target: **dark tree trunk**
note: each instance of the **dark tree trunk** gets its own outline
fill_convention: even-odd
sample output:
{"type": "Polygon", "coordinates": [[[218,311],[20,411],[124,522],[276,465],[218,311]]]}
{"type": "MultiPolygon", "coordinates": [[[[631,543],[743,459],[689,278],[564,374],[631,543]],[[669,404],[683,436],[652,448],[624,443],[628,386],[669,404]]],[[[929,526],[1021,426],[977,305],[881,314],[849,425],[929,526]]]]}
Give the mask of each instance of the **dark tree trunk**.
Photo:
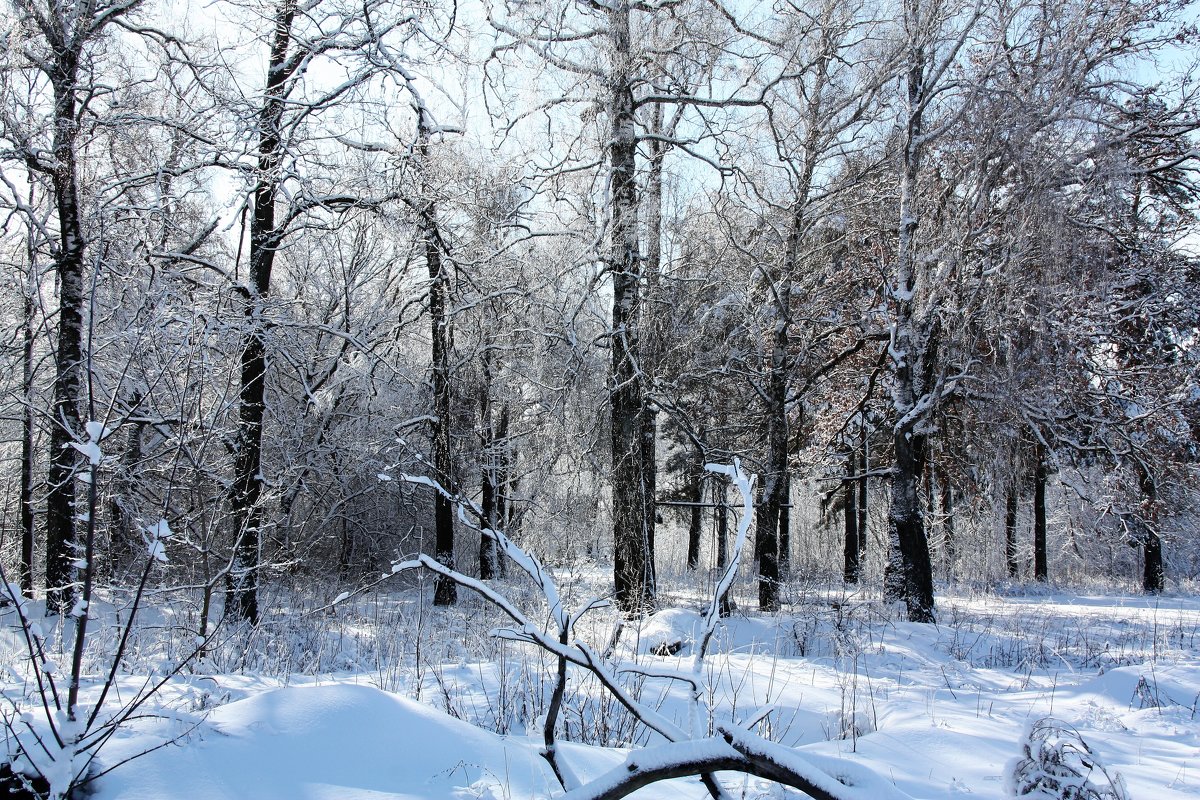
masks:
{"type": "Polygon", "coordinates": [[[859,539],[858,558],[861,573],[861,566],[866,553],[869,529],[868,520],[868,480],[867,476],[868,466],[868,434],[864,413],[862,442],[859,452],[859,462],[858,505],[857,509],[858,517],[857,527],[859,539]]]}
{"type": "Polygon", "coordinates": [[[844,498],[844,582],[848,584],[857,584],[860,577],[860,536],[858,528],[857,480],[853,477],[856,455],[852,454],[847,463],[847,477],[843,484],[844,498]]]}
{"type": "Polygon", "coordinates": [[[1143,495],[1143,505],[1141,522],[1143,551],[1143,591],[1157,595],[1165,589],[1165,577],[1161,539],[1157,531],[1158,517],[1157,490],[1153,477],[1146,468],[1140,468],[1139,482],[1143,495]]]}
{"type": "MultiPolygon", "coordinates": [[[[713,477],[714,501],[717,506],[717,537],[716,570],[719,581],[728,564],[728,517],[727,494],[728,478],[723,475],[717,475],[713,477]]],[[[719,600],[719,615],[723,617],[728,616],[732,613],[734,607],[730,597],[730,591],[726,591],[719,600]]]]}
{"type": "MultiPolygon", "coordinates": [[[[433,430],[433,464],[436,478],[448,492],[454,491],[456,485],[453,474],[451,434],[452,391],[450,377],[450,362],[453,346],[450,313],[450,281],[443,259],[436,204],[432,196],[432,187],[424,184],[425,197],[421,198],[420,224],[429,279],[429,307],[431,326],[431,362],[434,415],[433,430]]],[[[455,544],[452,502],[441,492],[434,492],[435,559],[452,570],[455,566],[455,544]]],[[[435,581],[434,606],[454,605],[457,600],[457,583],[439,574],[435,581]]],[[[421,109],[418,124],[418,156],[423,162],[427,159],[430,134],[425,115],[421,109]]]]}
{"type": "Polygon", "coordinates": [[[509,531],[513,523],[513,505],[510,499],[513,488],[511,484],[512,444],[508,437],[509,423],[509,406],[503,403],[500,410],[496,438],[498,446],[496,453],[496,519],[502,530],[509,531]]]}
{"type": "Polygon", "coordinates": [[[779,525],[778,558],[780,580],[785,581],[790,577],[791,565],[790,525],[791,515],[791,474],[785,473],[783,494],[784,500],[780,507],[779,525]]]}
{"type": "Polygon", "coordinates": [[[891,507],[889,513],[889,524],[902,557],[904,598],[907,608],[909,620],[913,622],[934,622],[934,601],[931,562],[923,518],[920,485],[926,452],[927,440],[924,435],[912,432],[894,436],[896,461],[893,474],[891,507]]]}
{"type": "Polygon", "coordinates": [[[272,271],[281,233],[276,226],[276,204],[280,180],[279,169],[283,154],[281,129],[290,79],[295,69],[288,57],[291,40],[291,30],[296,11],[296,0],[283,0],[276,10],[263,105],[259,113],[257,171],[251,219],[248,281],[243,293],[246,330],[240,361],[239,421],[230,504],[238,535],[230,580],[234,601],[230,610],[255,625],[260,619],[258,596],[263,516],[262,501],[262,439],[265,410],[265,389],[267,366],[265,335],[265,304],[270,291],[272,271]]]}
{"type": "Polygon", "coordinates": [[[687,546],[687,569],[693,572],[699,568],[701,544],[703,508],[699,505],[703,502],[704,468],[704,451],[698,443],[694,443],[692,460],[690,465],[686,495],[687,501],[693,504],[689,508],[689,524],[687,546]]]}
{"type": "MultiPolygon", "coordinates": [[[[516,535],[513,497],[515,489],[511,474],[514,457],[512,451],[512,442],[509,438],[509,406],[503,403],[500,410],[497,428],[497,439],[500,444],[496,454],[497,460],[496,479],[495,512],[497,523],[505,533],[511,537],[516,535]]],[[[497,576],[503,578],[506,574],[508,559],[497,558],[497,576]]]]}
{"type": "Polygon", "coordinates": [[[630,7],[625,0],[612,4],[608,13],[612,52],[612,69],[609,79],[608,108],[610,119],[609,145],[611,214],[609,268],[613,283],[610,402],[614,544],[614,586],[617,605],[628,615],[652,611],[656,595],[653,546],[654,534],[653,496],[647,494],[644,426],[646,410],[638,362],[640,354],[638,327],[642,265],[639,245],[635,110],[631,79],[631,48],[630,7]]]}
{"type": "MultiPolygon", "coordinates": [[[[58,282],[59,320],[57,336],[46,508],[46,595],[48,608],[63,610],[70,602],[71,564],[78,556],[72,551],[76,543],[76,506],[75,475],[78,453],[70,444],[84,435],[79,412],[83,394],[82,376],[83,366],[85,240],[79,202],[76,155],[78,128],[78,69],[81,43],[54,42],[51,81],[54,97],[53,167],[50,172],[56,206],[59,240],[55,263],[58,282]]],[[[75,31],[61,31],[65,38],[75,31]]]]}
{"type": "Polygon", "coordinates": [[[34,323],[33,278],[35,274],[31,247],[30,281],[24,301],[23,338],[23,385],[21,476],[20,496],[21,538],[20,560],[18,566],[20,588],[25,597],[33,598],[33,574],[35,531],[35,521],[33,508],[34,486],[34,426],[33,405],[34,351],[34,323]]]}
{"type": "MultiPolygon", "coordinates": [[[[482,356],[482,379],[479,393],[481,444],[483,463],[481,479],[481,509],[486,527],[495,530],[501,527],[501,516],[497,511],[497,499],[500,492],[498,483],[499,475],[499,443],[495,424],[493,420],[490,400],[491,384],[491,352],[485,349],[482,356]]],[[[478,555],[480,580],[491,580],[497,576],[498,547],[494,538],[481,534],[478,555]]]]}
{"type": "Polygon", "coordinates": [[[905,600],[904,566],[896,529],[889,513],[888,528],[887,551],[883,571],[883,596],[886,601],[891,602],[905,600]]]}
{"type": "MultiPolygon", "coordinates": [[[[766,389],[766,424],[767,452],[762,493],[756,515],[755,557],[758,562],[759,588],[759,609],[765,611],[774,611],[780,609],[779,570],[779,534],[781,505],[785,502],[786,473],[787,467],[786,367],[789,338],[785,309],[778,309],[766,389]]],[[[781,289],[778,294],[786,297],[791,293],[781,289]]]]}
{"type": "MultiPolygon", "coordinates": [[[[780,609],[780,552],[791,547],[784,527],[791,521],[784,507],[789,501],[788,448],[789,428],[787,412],[791,331],[790,305],[795,275],[801,267],[802,249],[810,224],[806,214],[813,177],[817,167],[820,107],[810,104],[807,134],[805,138],[805,159],[798,180],[784,257],[777,273],[771,276],[771,292],[775,299],[774,327],[771,333],[771,347],[764,390],[766,451],[762,490],[755,521],[755,554],[759,569],[759,607],[766,612],[780,609]]],[[[818,72],[817,80],[823,82],[825,76],[823,69],[818,72]]]]}
{"type": "Polygon", "coordinates": [[[1048,578],[1047,538],[1046,521],[1046,502],[1045,497],[1047,473],[1044,448],[1040,443],[1036,448],[1036,459],[1033,509],[1034,513],[1034,576],[1037,581],[1046,582],[1048,578]]]}
{"type": "Polygon", "coordinates": [[[1008,577],[1015,579],[1019,576],[1019,564],[1017,558],[1017,544],[1018,498],[1017,483],[1015,475],[1006,492],[1005,531],[1005,554],[1008,577]]]}
{"type": "Polygon", "coordinates": [[[1165,578],[1162,547],[1161,539],[1156,531],[1147,526],[1143,546],[1144,563],[1143,578],[1143,590],[1148,593],[1157,594],[1161,593],[1165,587],[1165,578]]]}
{"type": "MultiPolygon", "coordinates": [[[[481,484],[481,509],[487,527],[494,530],[499,526],[496,511],[496,472],[494,464],[485,464],[481,484]]],[[[484,580],[491,580],[496,577],[498,554],[497,544],[493,538],[487,535],[481,534],[479,542],[478,556],[479,566],[479,579],[484,580]]]]}
{"type": "Polygon", "coordinates": [[[338,575],[343,580],[349,577],[351,564],[353,555],[353,539],[350,532],[349,523],[347,512],[344,511],[340,516],[341,520],[341,536],[338,560],[338,575]]]}

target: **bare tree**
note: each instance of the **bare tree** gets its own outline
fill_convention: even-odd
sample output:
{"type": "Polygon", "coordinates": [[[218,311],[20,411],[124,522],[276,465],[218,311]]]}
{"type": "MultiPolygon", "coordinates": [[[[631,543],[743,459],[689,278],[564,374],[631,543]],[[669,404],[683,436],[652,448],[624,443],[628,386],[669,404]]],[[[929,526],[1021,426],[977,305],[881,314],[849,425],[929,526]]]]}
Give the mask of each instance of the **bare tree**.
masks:
{"type": "Polygon", "coordinates": [[[369,3],[348,17],[330,3],[301,8],[296,0],[279,0],[269,17],[268,56],[261,103],[254,109],[254,166],[249,190],[246,281],[238,286],[245,323],[240,358],[237,440],[234,447],[234,475],[228,496],[238,542],[230,580],[235,611],[243,618],[257,624],[260,556],[265,516],[263,500],[264,469],[262,461],[267,379],[269,369],[267,339],[270,326],[272,279],[278,255],[287,239],[305,226],[319,225],[346,209],[377,205],[381,198],[367,196],[363,191],[342,186],[329,174],[310,174],[298,165],[309,161],[323,145],[304,140],[319,117],[353,98],[381,68],[394,66],[389,60],[382,67],[370,58],[373,49],[400,24],[380,12],[381,3],[369,3]],[[340,65],[349,77],[330,86],[306,79],[313,64],[322,58],[340,65]]]}
{"type": "Polygon", "coordinates": [[[71,549],[76,540],[75,475],[78,453],[70,444],[84,440],[81,413],[84,389],[84,351],[87,260],[90,237],[85,229],[79,180],[81,129],[97,96],[95,69],[107,28],[120,26],[138,5],[138,0],[89,3],[81,7],[52,0],[43,5],[32,0],[13,0],[14,18],[25,39],[19,57],[43,76],[49,87],[44,125],[25,124],[6,114],[5,135],[11,145],[10,157],[18,157],[27,169],[46,177],[54,210],[53,231],[47,231],[58,288],[58,319],[55,347],[55,372],[49,448],[46,508],[46,584],[53,606],[61,608],[67,603],[74,556],[71,549]],[[38,129],[51,132],[43,142],[38,129]]]}

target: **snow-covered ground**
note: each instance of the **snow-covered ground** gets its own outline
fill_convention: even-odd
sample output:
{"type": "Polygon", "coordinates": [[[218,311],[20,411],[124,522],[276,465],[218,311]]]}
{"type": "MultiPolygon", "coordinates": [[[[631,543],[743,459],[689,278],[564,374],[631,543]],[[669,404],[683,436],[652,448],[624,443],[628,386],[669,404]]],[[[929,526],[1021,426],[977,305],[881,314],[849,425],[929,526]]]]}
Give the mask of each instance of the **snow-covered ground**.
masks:
{"type": "MultiPolygon", "coordinates": [[[[869,768],[902,792],[917,798],[1005,797],[1005,765],[1017,756],[1023,729],[1047,715],[1076,730],[1108,769],[1121,774],[1134,800],[1200,797],[1200,597],[1068,594],[938,595],[938,625],[909,624],[877,600],[815,592],[777,616],[738,613],[725,622],[703,666],[704,704],[716,723],[744,721],[771,708],[756,732],[805,753],[835,757],[869,768]]],[[[562,794],[540,750],[540,725],[553,673],[553,659],[526,645],[496,642],[485,634],[498,620],[477,600],[450,610],[431,610],[412,593],[361,597],[332,613],[298,615],[279,630],[231,637],[206,661],[174,680],[147,705],[152,715],[120,731],[100,752],[101,767],[111,766],[169,739],[171,743],[119,766],[91,784],[96,800],[261,798],[329,800],[400,798],[534,798],[562,794]]],[[[563,763],[583,782],[621,763],[629,747],[662,741],[632,720],[584,674],[573,669],[560,729],[563,763]]],[[[693,641],[702,619],[696,610],[675,607],[623,630],[613,659],[677,671],[691,670],[693,641]]],[[[630,688],[647,705],[686,728],[690,696],[681,684],[657,678],[631,679],[630,688]]],[[[778,797],[789,793],[761,779],[723,772],[720,778],[734,797],[778,797]]],[[[643,788],[635,798],[707,797],[698,779],[685,778],[643,788]]],[[[601,610],[580,633],[601,648],[611,637],[616,617],[601,610]]],[[[4,658],[12,662],[5,693],[20,693],[20,643],[5,631],[4,658]]],[[[132,673],[120,682],[125,697],[136,690],[142,679],[132,673]]]]}

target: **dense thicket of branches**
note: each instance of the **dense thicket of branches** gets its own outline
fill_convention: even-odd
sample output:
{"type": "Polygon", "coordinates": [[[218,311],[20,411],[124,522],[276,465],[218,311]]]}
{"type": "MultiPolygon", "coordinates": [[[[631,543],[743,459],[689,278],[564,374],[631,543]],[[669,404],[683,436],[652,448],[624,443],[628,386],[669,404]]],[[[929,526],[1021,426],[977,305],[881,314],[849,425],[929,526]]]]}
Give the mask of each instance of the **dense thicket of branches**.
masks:
{"type": "MultiPolygon", "coordinates": [[[[1054,579],[1067,570],[1137,581],[1149,592],[1199,574],[1195,520],[1200,440],[1197,101],[1188,3],[1145,0],[898,0],[894,3],[722,4],[718,1],[489,2],[448,10],[335,0],[206,6],[215,22],[180,19],[154,1],[7,0],[15,31],[0,45],[0,179],[6,513],[0,558],[26,591],[69,596],[81,570],[118,585],[162,518],[179,543],[167,574],[202,591],[204,628],[226,590],[228,612],[258,621],[258,587],[284,572],[365,576],[395,554],[424,549],[487,580],[501,569],[492,541],[456,532],[449,505],[390,479],[399,471],[430,476],[551,559],[581,558],[613,565],[615,598],[631,613],[653,608],[663,552],[697,570],[705,525],[723,529],[725,487],[701,465],[737,456],[762,476],[754,531],[760,607],[778,609],[787,578],[806,573],[883,584],[917,622],[935,619],[935,578],[1054,579]],[[801,519],[837,532],[837,547],[821,549],[789,532],[801,519]],[[90,518],[76,502],[90,476],[100,501],[90,518]],[[81,559],[83,527],[98,537],[92,564],[81,559]]],[[[441,583],[437,601],[454,603],[454,584],[441,583]]]]}

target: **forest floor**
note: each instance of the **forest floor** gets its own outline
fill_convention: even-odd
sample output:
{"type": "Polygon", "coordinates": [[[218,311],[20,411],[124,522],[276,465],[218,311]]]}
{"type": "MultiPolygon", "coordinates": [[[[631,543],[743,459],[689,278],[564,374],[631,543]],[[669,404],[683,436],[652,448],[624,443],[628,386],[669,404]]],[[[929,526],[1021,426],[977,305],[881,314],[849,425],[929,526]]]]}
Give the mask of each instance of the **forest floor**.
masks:
{"type": "MultiPolygon", "coordinates": [[[[1081,736],[1110,774],[1119,772],[1133,800],[1200,798],[1200,596],[1023,592],[1019,586],[1006,594],[939,593],[937,625],[911,624],[876,599],[811,588],[774,616],[738,611],[724,622],[702,668],[705,702],[715,720],[742,721],[771,709],[756,731],[777,742],[862,765],[913,798],[1007,797],[1006,765],[1019,755],[1022,733],[1035,720],[1051,716],[1081,736]]],[[[429,609],[416,590],[356,596],[330,610],[306,611],[295,594],[276,596],[271,625],[230,634],[208,657],[166,684],[145,707],[148,715],[124,728],[104,746],[97,763],[109,767],[168,740],[170,744],[123,764],[89,785],[96,800],[382,800],[386,798],[535,798],[562,793],[540,752],[540,721],[550,689],[554,660],[529,646],[498,641],[487,634],[500,621],[477,600],[465,598],[455,609],[429,609]]],[[[560,730],[564,767],[583,783],[620,764],[630,748],[652,738],[587,677],[572,672],[560,730]]],[[[679,593],[665,610],[624,629],[616,646],[617,658],[677,671],[691,669],[700,598],[679,593]]],[[[163,636],[176,613],[163,609],[148,615],[119,681],[123,698],[135,694],[158,659],[166,663],[184,646],[163,636]]],[[[644,703],[686,726],[689,696],[677,682],[639,677],[629,684],[644,703]]],[[[791,793],[760,779],[721,772],[721,781],[734,797],[785,797],[791,793]]],[[[634,794],[639,798],[702,798],[708,793],[695,778],[656,784],[634,794]]],[[[599,649],[611,638],[617,616],[601,609],[580,633],[599,649]]],[[[18,665],[22,646],[8,627],[0,644],[2,660],[18,665]]],[[[11,698],[29,687],[12,668],[3,688],[11,698]]],[[[102,636],[93,655],[99,672],[104,650],[102,636]]]]}

